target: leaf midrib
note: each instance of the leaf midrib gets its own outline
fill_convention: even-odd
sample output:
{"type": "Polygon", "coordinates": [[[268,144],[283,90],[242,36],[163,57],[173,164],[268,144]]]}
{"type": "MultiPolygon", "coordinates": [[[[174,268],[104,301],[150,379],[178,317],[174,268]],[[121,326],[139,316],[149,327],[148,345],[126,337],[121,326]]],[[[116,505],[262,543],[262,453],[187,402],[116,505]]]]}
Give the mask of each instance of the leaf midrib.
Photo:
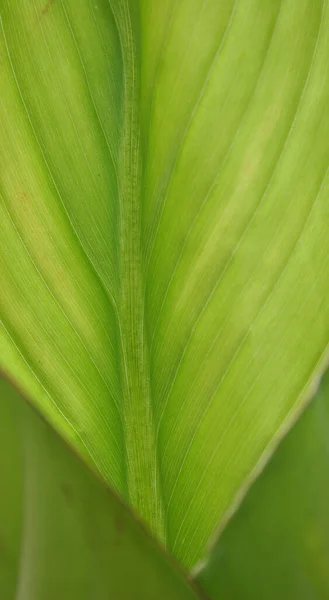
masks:
{"type": "Polygon", "coordinates": [[[125,440],[128,500],[147,523],[155,535],[164,542],[165,538],[165,524],[156,441],[156,431],[153,412],[147,333],[144,318],[144,305],[145,301],[141,236],[141,190],[142,168],[141,159],[140,76],[138,42],[132,20],[135,16],[128,0],[124,0],[114,11],[119,33],[123,63],[123,107],[122,138],[120,152],[119,191],[120,215],[119,232],[119,282],[118,323],[121,346],[121,377],[123,393],[123,420],[125,440]]]}

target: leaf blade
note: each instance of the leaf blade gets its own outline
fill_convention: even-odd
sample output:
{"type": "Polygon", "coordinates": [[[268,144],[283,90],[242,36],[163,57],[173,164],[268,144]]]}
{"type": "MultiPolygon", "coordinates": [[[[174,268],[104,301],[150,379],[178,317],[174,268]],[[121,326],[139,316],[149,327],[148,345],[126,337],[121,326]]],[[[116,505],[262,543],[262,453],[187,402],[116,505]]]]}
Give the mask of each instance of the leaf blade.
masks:
{"type": "Polygon", "coordinates": [[[198,576],[200,583],[213,599],[225,597],[231,599],[246,598],[263,598],[304,599],[312,597],[326,598],[329,592],[328,563],[328,530],[329,524],[327,510],[329,492],[327,431],[329,403],[329,377],[327,372],[310,404],[287,434],[257,480],[251,487],[243,501],[214,545],[198,576]]]}
{"type": "Polygon", "coordinates": [[[157,3],[152,0],[114,2],[37,2],[3,2],[2,81],[5,92],[1,106],[2,151],[5,156],[0,240],[3,268],[1,361],[45,413],[114,487],[140,511],[151,527],[185,565],[191,566],[202,555],[207,539],[262,456],[270,448],[287,416],[298,410],[327,358],[329,319],[327,304],[328,140],[327,96],[328,0],[300,4],[266,0],[190,1],[157,3]]]}
{"type": "Polygon", "coordinates": [[[104,486],[86,467],[52,429],[1,376],[0,384],[1,438],[4,461],[1,465],[1,482],[6,485],[7,498],[14,498],[16,505],[18,498],[23,504],[20,536],[11,530],[12,525],[16,530],[18,522],[16,511],[9,506],[7,512],[1,511],[1,522],[2,544],[16,546],[16,556],[12,550],[6,565],[1,558],[0,591],[5,599],[20,598],[38,600],[57,598],[107,598],[113,596],[127,600],[137,597],[191,599],[199,597],[165,554],[149,536],[115,494],[104,486]],[[19,461],[9,447],[20,449],[19,461]],[[14,465],[18,481],[12,482],[12,474],[14,465]]]}

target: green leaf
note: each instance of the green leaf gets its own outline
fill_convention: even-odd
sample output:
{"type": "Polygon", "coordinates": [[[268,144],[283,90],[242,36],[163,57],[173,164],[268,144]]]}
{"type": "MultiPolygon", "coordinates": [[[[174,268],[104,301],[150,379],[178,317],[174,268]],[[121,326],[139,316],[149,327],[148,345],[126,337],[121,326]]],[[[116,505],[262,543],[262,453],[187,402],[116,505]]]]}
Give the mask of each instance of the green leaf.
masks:
{"type": "Polygon", "coordinates": [[[72,600],[117,598],[121,600],[150,599],[195,600],[199,597],[177,569],[116,496],[104,486],[72,452],[48,424],[39,417],[36,413],[4,379],[0,378],[0,442],[1,452],[0,475],[1,479],[0,530],[0,596],[5,600],[16,598],[27,600],[72,600]]]}
{"type": "Polygon", "coordinates": [[[0,47],[0,153],[0,250],[1,306],[0,361],[48,419],[137,511],[184,566],[191,566],[202,555],[208,538],[244,483],[302,405],[328,356],[329,313],[328,294],[329,266],[328,205],[329,119],[328,107],[329,0],[99,0],[2,0],[0,47]]]}
{"type": "Polygon", "coordinates": [[[327,372],[312,402],[286,437],[263,472],[252,487],[213,548],[205,566],[199,575],[199,580],[212,599],[243,600],[296,600],[325,599],[329,597],[329,512],[329,372],[327,372]]]}
{"type": "Polygon", "coordinates": [[[1,483],[0,506],[0,595],[7,600],[12,600],[17,585],[20,542],[22,531],[22,499],[23,491],[21,446],[16,415],[14,411],[13,403],[17,401],[16,396],[11,387],[0,376],[0,479],[1,483]]]}

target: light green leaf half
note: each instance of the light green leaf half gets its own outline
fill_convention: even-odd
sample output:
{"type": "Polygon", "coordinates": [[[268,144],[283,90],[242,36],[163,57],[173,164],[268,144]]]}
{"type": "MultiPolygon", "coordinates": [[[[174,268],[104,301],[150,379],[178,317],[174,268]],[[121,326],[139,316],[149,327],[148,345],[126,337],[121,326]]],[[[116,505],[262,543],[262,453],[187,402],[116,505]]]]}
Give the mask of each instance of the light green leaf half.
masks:
{"type": "Polygon", "coordinates": [[[329,596],[329,400],[329,372],[327,372],[311,404],[283,441],[262,474],[250,490],[239,509],[215,544],[203,569],[199,575],[199,580],[213,599],[242,600],[326,600],[329,596]]]}
{"type": "Polygon", "coordinates": [[[105,487],[71,451],[60,438],[10,386],[2,377],[0,383],[0,446],[1,452],[0,475],[1,479],[0,520],[0,597],[4,600],[85,600],[93,599],[148,600],[195,600],[199,597],[175,567],[116,496],[105,487]]]}
{"type": "Polygon", "coordinates": [[[323,0],[2,0],[0,47],[0,142],[1,164],[0,242],[1,362],[57,428],[137,510],[184,565],[191,566],[202,554],[209,536],[245,481],[305,399],[327,356],[329,334],[328,276],[329,165],[329,1],[323,0]]]}

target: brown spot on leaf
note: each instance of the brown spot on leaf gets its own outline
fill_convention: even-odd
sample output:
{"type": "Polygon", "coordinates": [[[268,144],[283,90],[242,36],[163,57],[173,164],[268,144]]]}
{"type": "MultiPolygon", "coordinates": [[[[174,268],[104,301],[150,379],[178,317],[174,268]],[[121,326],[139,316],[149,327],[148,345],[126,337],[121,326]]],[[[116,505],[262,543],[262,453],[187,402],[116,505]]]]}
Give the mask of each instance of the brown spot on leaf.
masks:
{"type": "Polygon", "coordinates": [[[68,505],[70,505],[72,504],[74,499],[74,495],[73,490],[70,484],[66,482],[63,482],[61,485],[61,490],[65,499],[66,500],[68,505]]]}
{"type": "Polygon", "coordinates": [[[122,516],[116,516],[114,526],[115,524],[115,527],[116,531],[119,535],[123,533],[125,526],[124,520],[122,516]]]}
{"type": "Polygon", "coordinates": [[[51,7],[55,2],[57,0],[48,0],[47,2],[41,11],[42,16],[43,15],[46,15],[49,11],[51,7]]]}
{"type": "Polygon", "coordinates": [[[116,547],[120,546],[122,535],[124,531],[125,527],[124,519],[121,515],[117,515],[115,518],[114,523],[114,528],[115,532],[113,542],[116,547]]]}
{"type": "Polygon", "coordinates": [[[19,200],[22,202],[26,202],[28,198],[27,192],[23,191],[19,193],[19,200]]]}

